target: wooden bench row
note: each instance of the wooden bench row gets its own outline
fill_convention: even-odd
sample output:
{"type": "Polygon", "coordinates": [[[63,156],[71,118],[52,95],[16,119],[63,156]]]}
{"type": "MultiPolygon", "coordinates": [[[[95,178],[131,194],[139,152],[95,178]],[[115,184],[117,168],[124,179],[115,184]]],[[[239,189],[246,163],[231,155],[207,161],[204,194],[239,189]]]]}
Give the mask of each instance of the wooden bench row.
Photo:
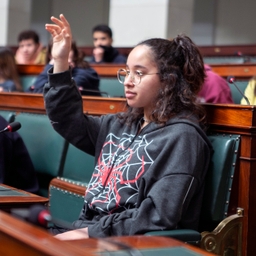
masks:
{"type": "MultiPolygon", "coordinates": [[[[243,79],[247,80],[256,75],[256,63],[246,63],[242,64],[211,64],[210,66],[212,67],[213,71],[217,73],[222,77],[235,76],[237,80],[238,79],[243,79]]],[[[116,78],[116,74],[118,69],[123,68],[126,66],[123,64],[92,64],[91,67],[96,70],[96,71],[100,76],[101,77],[111,77],[116,78]]],[[[41,73],[44,67],[44,65],[18,65],[18,71],[21,76],[30,75],[37,75],[41,73]]]]}
{"type": "MultiPolygon", "coordinates": [[[[223,45],[203,46],[198,46],[200,53],[204,56],[213,56],[217,57],[222,56],[239,56],[243,55],[250,56],[256,56],[256,44],[252,44],[248,45],[223,45]]],[[[93,47],[91,46],[80,46],[79,49],[84,52],[87,56],[91,56],[92,55],[93,47]]],[[[128,55],[132,49],[132,47],[117,47],[117,50],[122,54],[126,56],[128,56],[128,55]]]]}
{"type": "MultiPolygon", "coordinates": [[[[247,45],[218,45],[202,46],[198,46],[198,47],[200,51],[203,56],[210,56],[214,57],[225,56],[242,56],[240,55],[249,56],[256,56],[256,44],[249,44],[247,45]]],[[[86,56],[92,56],[93,46],[78,46],[78,48],[86,54],[86,56]]],[[[132,49],[132,47],[116,47],[117,50],[122,54],[126,56],[128,56],[128,55],[132,49]]],[[[17,46],[10,46],[10,47],[14,52],[17,50],[17,46]]]]}

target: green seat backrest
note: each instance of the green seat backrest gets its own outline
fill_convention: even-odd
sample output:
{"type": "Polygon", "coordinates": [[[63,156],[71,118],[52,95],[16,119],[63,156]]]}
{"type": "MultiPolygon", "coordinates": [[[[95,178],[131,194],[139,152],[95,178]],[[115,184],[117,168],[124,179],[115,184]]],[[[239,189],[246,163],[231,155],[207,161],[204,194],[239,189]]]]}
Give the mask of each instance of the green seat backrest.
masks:
{"type": "MultiPolygon", "coordinates": [[[[63,170],[63,173],[59,175],[66,181],[70,183],[86,187],[89,182],[91,178],[92,173],[94,169],[94,157],[82,151],[70,144],[69,144],[67,152],[66,159],[63,170]]],[[[59,220],[71,223],[78,218],[84,202],[84,196],[66,191],[62,189],[57,188],[51,185],[49,188],[50,197],[49,198],[50,200],[49,209],[53,218],[59,220]]]]}
{"type": "MultiPolygon", "coordinates": [[[[240,104],[241,100],[243,96],[241,94],[235,86],[234,84],[230,83],[229,82],[230,91],[231,89],[232,98],[235,104],[240,104]]],[[[238,87],[241,91],[241,92],[245,93],[244,92],[247,86],[249,81],[247,80],[242,80],[244,81],[240,80],[242,81],[237,81],[235,82],[238,87]]]]}
{"type": "Polygon", "coordinates": [[[105,97],[123,97],[125,96],[124,91],[124,86],[116,79],[118,78],[101,78],[100,81],[100,91],[105,93],[102,93],[102,96],[105,97]],[[105,92],[106,93],[108,94],[106,96],[105,92]]]}
{"type": "Polygon", "coordinates": [[[211,64],[225,64],[232,63],[241,64],[247,61],[247,58],[242,56],[217,56],[213,57],[207,56],[205,56],[203,57],[204,63],[211,64]]]}
{"type": "Polygon", "coordinates": [[[13,111],[9,111],[5,110],[7,111],[3,110],[0,110],[0,115],[9,123],[13,122],[15,118],[15,113],[13,111]]]}
{"type": "Polygon", "coordinates": [[[37,77],[36,75],[25,75],[20,77],[21,81],[21,83],[23,91],[26,91],[35,81],[37,77]]]}
{"type": "Polygon", "coordinates": [[[15,121],[21,122],[21,128],[19,132],[27,148],[39,179],[40,194],[47,197],[48,193],[49,183],[52,178],[58,176],[60,170],[63,166],[63,162],[65,157],[65,142],[64,138],[59,135],[53,128],[47,116],[48,115],[41,114],[21,113],[16,116],[15,121]]]}
{"type": "Polygon", "coordinates": [[[212,144],[213,148],[213,153],[209,169],[207,173],[205,187],[202,209],[200,220],[200,231],[212,231],[227,215],[232,184],[235,168],[235,166],[240,139],[238,135],[225,135],[209,135],[208,137],[212,144]]]}
{"type": "Polygon", "coordinates": [[[74,221],[77,220],[82,209],[84,202],[84,196],[60,189],[50,185],[49,190],[50,198],[49,205],[49,210],[51,214],[52,217],[56,220],[60,220],[66,222],[70,224],[74,221]]]}
{"type": "Polygon", "coordinates": [[[69,144],[68,148],[65,162],[62,174],[58,175],[67,179],[74,180],[74,181],[83,183],[88,184],[90,180],[92,173],[94,169],[94,157],[82,151],[75,147],[71,144],[69,144]]]}

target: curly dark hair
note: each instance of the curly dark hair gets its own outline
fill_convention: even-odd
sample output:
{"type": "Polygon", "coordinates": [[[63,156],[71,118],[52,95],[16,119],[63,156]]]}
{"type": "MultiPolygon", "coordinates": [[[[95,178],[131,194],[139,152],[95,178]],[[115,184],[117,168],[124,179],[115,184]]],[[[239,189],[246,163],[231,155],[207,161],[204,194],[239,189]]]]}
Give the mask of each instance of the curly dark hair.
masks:
{"type": "MultiPolygon", "coordinates": [[[[205,118],[205,112],[202,106],[197,101],[197,94],[200,90],[205,78],[204,61],[197,47],[189,37],[185,35],[179,35],[172,40],[157,38],[150,39],[143,41],[136,46],[145,45],[150,47],[152,59],[157,64],[160,80],[163,85],[156,98],[155,107],[151,114],[151,120],[160,124],[164,124],[172,117],[182,112],[186,111],[191,114],[197,116],[202,123],[205,118]]],[[[128,106],[127,112],[119,116],[121,120],[123,120],[129,124],[143,116],[143,108],[133,108],[128,106]]]]}

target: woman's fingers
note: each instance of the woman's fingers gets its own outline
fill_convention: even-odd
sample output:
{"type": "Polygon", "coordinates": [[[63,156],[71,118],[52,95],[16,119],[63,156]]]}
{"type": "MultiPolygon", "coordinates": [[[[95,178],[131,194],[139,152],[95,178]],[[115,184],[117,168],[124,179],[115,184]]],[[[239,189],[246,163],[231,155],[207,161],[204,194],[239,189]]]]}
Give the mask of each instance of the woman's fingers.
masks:
{"type": "Polygon", "coordinates": [[[71,37],[71,31],[70,26],[68,22],[64,16],[65,15],[61,14],[59,19],[53,16],[52,15],[51,20],[56,24],[46,24],[45,26],[46,30],[50,32],[51,34],[57,36],[55,35],[62,34],[65,38],[71,37]]]}

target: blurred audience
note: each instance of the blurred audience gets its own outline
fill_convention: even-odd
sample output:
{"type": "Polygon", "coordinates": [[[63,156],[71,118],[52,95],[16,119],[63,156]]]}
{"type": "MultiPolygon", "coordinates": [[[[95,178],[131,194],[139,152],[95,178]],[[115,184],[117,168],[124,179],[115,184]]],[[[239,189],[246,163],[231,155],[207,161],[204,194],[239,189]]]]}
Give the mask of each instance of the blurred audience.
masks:
{"type": "Polygon", "coordinates": [[[0,50],[0,92],[5,92],[22,91],[22,89],[15,59],[13,52],[11,49],[5,47],[1,47],[0,50]]]}
{"type": "MultiPolygon", "coordinates": [[[[251,106],[252,105],[256,105],[256,76],[250,79],[248,84],[245,89],[244,94],[247,98],[251,106]]],[[[247,105],[247,102],[245,98],[243,97],[241,100],[241,104],[246,105],[247,105]]]]}
{"type": "MultiPolygon", "coordinates": [[[[6,132],[4,133],[0,133],[0,183],[4,184],[20,189],[33,193],[37,193],[39,188],[38,182],[34,168],[33,164],[30,157],[26,147],[23,141],[18,132],[6,132]]],[[[0,115],[0,130],[2,130],[8,126],[8,122],[0,115]]]]}
{"type": "Polygon", "coordinates": [[[112,47],[113,40],[112,35],[112,31],[110,27],[106,25],[102,24],[104,25],[98,25],[94,27],[92,31],[93,35],[93,44],[94,42],[93,56],[90,62],[93,63],[115,63],[117,64],[126,63],[126,57],[120,54],[116,48],[112,47]]]}
{"type": "Polygon", "coordinates": [[[36,31],[30,30],[26,30],[21,32],[18,36],[18,49],[17,49],[15,57],[17,64],[46,64],[46,50],[40,42],[40,40],[39,36],[36,31]]]}
{"type": "MultiPolygon", "coordinates": [[[[78,49],[74,40],[71,46],[71,50],[69,56],[69,63],[72,73],[72,77],[76,83],[82,95],[101,96],[99,89],[99,83],[100,79],[96,71],[90,67],[89,63],[84,60],[84,54],[80,51],[78,49]]],[[[34,84],[30,86],[27,92],[39,93],[43,93],[44,84],[48,82],[48,76],[47,71],[54,65],[53,61],[51,57],[51,53],[52,43],[49,43],[47,50],[47,55],[48,63],[45,67],[43,71],[38,76],[34,84]]]]}
{"type": "Polygon", "coordinates": [[[212,71],[211,67],[210,66],[205,64],[204,66],[205,68],[206,77],[203,85],[202,88],[198,94],[198,98],[201,103],[227,103],[232,104],[234,103],[232,97],[231,91],[229,86],[226,80],[216,73],[212,71]]]}

